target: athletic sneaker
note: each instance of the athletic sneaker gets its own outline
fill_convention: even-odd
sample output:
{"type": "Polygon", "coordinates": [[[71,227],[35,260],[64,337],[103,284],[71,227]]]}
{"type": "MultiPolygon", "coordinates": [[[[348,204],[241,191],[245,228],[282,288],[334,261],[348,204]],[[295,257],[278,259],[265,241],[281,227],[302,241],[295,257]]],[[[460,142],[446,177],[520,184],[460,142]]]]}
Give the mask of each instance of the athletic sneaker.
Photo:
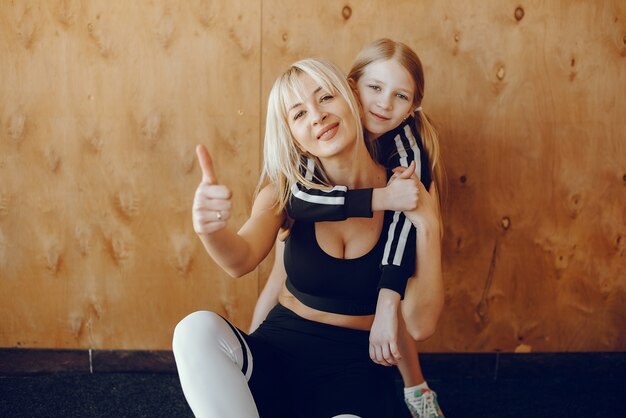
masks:
{"type": "Polygon", "coordinates": [[[405,402],[409,409],[413,418],[444,418],[443,412],[442,412],[437,400],[437,394],[433,391],[427,388],[422,389],[417,389],[412,395],[412,402],[411,402],[405,398],[405,402]]]}

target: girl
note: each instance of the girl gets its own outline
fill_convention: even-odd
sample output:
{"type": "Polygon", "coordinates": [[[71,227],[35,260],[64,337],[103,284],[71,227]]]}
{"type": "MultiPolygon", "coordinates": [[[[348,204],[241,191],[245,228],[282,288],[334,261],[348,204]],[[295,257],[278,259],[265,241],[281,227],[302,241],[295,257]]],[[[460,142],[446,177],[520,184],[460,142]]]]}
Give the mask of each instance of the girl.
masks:
{"type": "MultiPolygon", "coordinates": [[[[392,291],[377,288],[379,276],[376,267],[384,251],[382,236],[393,219],[392,212],[378,212],[370,218],[354,218],[339,222],[315,223],[296,221],[285,243],[285,268],[295,286],[314,298],[314,303],[306,304],[286,289],[281,292],[278,303],[254,334],[247,335],[216,314],[205,311],[193,313],[179,322],[174,333],[173,347],[183,391],[195,415],[205,417],[332,417],[341,414],[380,418],[393,416],[394,385],[388,369],[371,362],[367,354],[369,331],[373,323],[377,296],[392,291]]],[[[254,269],[270,250],[280,227],[286,219],[285,207],[291,196],[291,186],[300,178],[301,162],[313,157],[325,187],[336,182],[353,188],[383,188],[393,174],[370,158],[363,139],[357,103],[344,77],[335,67],[318,60],[304,60],[295,64],[277,80],[269,96],[262,182],[267,182],[255,199],[250,217],[238,233],[226,228],[231,206],[229,189],[217,182],[208,153],[201,145],[197,150],[204,177],[194,197],[193,214],[194,228],[211,257],[232,276],[240,276],[254,269]]],[[[421,196],[417,207],[405,214],[417,228],[418,256],[432,259],[434,265],[440,262],[439,214],[435,195],[427,192],[419,181],[413,181],[421,196]]],[[[411,304],[403,311],[413,330],[434,328],[440,311],[436,304],[423,304],[411,304]]],[[[407,301],[424,286],[441,280],[441,269],[424,269],[418,266],[418,276],[423,282],[407,285],[407,301]]],[[[400,174],[400,180],[412,180],[410,170],[400,174]]]]}
{"type": "MultiPolygon", "coordinates": [[[[404,44],[387,39],[380,39],[365,47],[358,55],[349,74],[349,81],[362,105],[362,121],[370,148],[380,162],[390,168],[416,163],[416,171],[425,186],[430,186],[432,175],[440,184],[442,176],[437,135],[421,107],[424,90],[424,77],[420,60],[414,52],[404,44]]],[[[428,388],[421,371],[415,345],[408,336],[404,327],[400,327],[400,334],[396,336],[396,325],[393,319],[378,315],[378,310],[370,338],[370,349],[372,360],[383,365],[397,364],[405,385],[405,402],[414,417],[443,417],[435,393],[428,388]]],[[[289,206],[289,215],[296,220],[329,221],[361,216],[371,216],[371,209],[399,210],[388,204],[398,204],[394,199],[386,198],[385,190],[348,190],[339,186],[327,191],[298,184],[289,206]]],[[[414,239],[410,222],[398,211],[390,228],[386,251],[381,262],[382,273],[379,287],[392,289],[402,297],[408,276],[404,274],[415,261],[413,246],[409,245],[414,239]],[[403,236],[398,230],[410,232],[403,236]]],[[[277,252],[274,266],[266,287],[260,296],[253,318],[252,330],[261,322],[267,309],[274,305],[285,277],[281,261],[283,246],[277,242],[277,252]]],[[[316,178],[314,166],[308,160],[309,166],[305,176],[316,178]]],[[[298,290],[291,287],[292,293],[298,290]]]]}

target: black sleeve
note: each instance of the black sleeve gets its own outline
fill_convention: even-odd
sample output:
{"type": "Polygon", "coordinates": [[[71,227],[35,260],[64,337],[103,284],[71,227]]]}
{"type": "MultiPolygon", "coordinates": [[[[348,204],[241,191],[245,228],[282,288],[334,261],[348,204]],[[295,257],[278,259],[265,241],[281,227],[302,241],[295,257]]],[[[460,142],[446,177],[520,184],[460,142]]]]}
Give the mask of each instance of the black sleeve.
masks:
{"type": "MultiPolygon", "coordinates": [[[[364,189],[348,190],[346,186],[335,186],[329,190],[324,190],[313,188],[308,188],[298,183],[292,186],[290,199],[287,205],[287,211],[290,217],[297,221],[317,222],[322,221],[341,221],[351,217],[372,217],[372,197],[373,189],[364,189]]],[[[313,160],[309,158],[303,157],[300,168],[302,175],[316,184],[320,176],[313,160]]]]}
{"type": "MultiPolygon", "coordinates": [[[[415,273],[416,249],[416,232],[415,228],[402,212],[390,213],[386,212],[386,216],[393,216],[392,220],[386,233],[385,253],[381,262],[381,269],[382,273],[379,288],[387,288],[398,292],[403,299],[408,279],[415,273]]],[[[430,185],[431,179],[428,157],[423,147],[420,135],[415,128],[415,122],[413,117],[409,117],[406,121],[397,128],[378,138],[381,163],[385,164],[389,170],[399,166],[408,166],[412,161],[416,161],[416,172],[427,189],[430,185]]]]}
{"type": "Polygon", "coordinates": [[[399,127],[381,136],[378,140],[377,148],[379,155],[379,162],[389,169],[393,169],[399,166],[408,167],[412,161],[416,161],[416,173],[428,191],[432,178],[432,174],[430,170],[429,157],[423,145],[423,141],[415,124],[415,120],[412,115],[404,121],[399,127]]]}
{"type": "Polygon", "coordinates": [[[395,291],[403,298],[408,280],[415,272],[416,250],[416,229],[403,213],[386,211],[385,216],[391,217],[389,228],[385,233],[387,234],[384,254],[381,263],[381,278],[379,284],[378,289],[385,288],[395,291]]]}
{"type": "Polygon", "coordinates": [[[341,221],[353,217],[372,217],[372,197],[373,189],[363,189],[349,190],[344,186],[335,186],[332,190],[327,191],[311,188],[307,188],[300,184],[296,184],[292,189],[292,194],[287,206],[287,210],[290,217],[297,221],[317,222],[322,221],[341,221]]]}

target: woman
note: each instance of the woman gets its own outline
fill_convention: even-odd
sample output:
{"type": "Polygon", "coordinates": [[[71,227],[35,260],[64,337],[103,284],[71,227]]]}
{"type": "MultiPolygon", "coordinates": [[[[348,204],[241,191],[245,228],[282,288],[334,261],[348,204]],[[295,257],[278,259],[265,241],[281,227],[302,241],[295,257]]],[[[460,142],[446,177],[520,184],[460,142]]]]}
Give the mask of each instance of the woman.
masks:
{"type": "MultiPolygon", "coordinates": [[[[252,334],[248,336],[217,315],[206,311],[193,313],[181,321],[175,330],[173,346],[183,390],[194,414],[205,417],[330,417],[342,414],[379,418],[391,416],[395,394],[390,370],[370,361],[368,350],[368,340],[378,293],[378,264],[383,252],[381,233],[392,219],[378,211],[372,218],[354,218],[339,222],[306,223],[296,222],[286,243],[285,267],[294,284],[314,298],[316,303],[306,305],[285,289],[281,294],[279,304],[270,312],[266,321],[252,334]]],[[[285,205],[289,201],[292,185],[299,182],[311,187],[321,187],[302,176],[300,164],[310,158],[315,159],[323,185],[342,184],[354,189],[385,186],[392,174],[370,157],[363,138],[358,105],[343,75],[333,66],[318,60],[304,60],[295,64],[276,81],[270,95],[266,128],[263,180],[268,182],[257,195],[249,218],[237,233],[226,228],[230,210],[230,193],[227,187],[217,183],[208,154],[202,146],[198,150],[204,180],[197,189],[193,210],[194,228],[213,259],[232,276],[240,276],[254,269],[270,251],[279,229],[285,222],[285,205]]],[[[428,257],[439,257],[439,221],[436,201],[407,170],[402,175],[421,191],[419,205],[406,215],[418,229],[418,250],[428,257]]],[[[405,314],[426,321],[436,321],[437,309],[425,314],[420,305],[407,307],[405,314]]],[[[407,293],[419,288],[408,283],[407,293]]]]}

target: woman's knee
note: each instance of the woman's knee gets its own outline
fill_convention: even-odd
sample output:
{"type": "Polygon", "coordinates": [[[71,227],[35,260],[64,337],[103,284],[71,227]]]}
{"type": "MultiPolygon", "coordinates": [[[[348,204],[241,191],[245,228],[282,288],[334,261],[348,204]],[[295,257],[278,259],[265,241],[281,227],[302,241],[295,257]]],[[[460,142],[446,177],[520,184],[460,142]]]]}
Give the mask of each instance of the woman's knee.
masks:
{"type": "Polygon", "coordinates": [[[190,344],[206,344],[216,340],[224,325],[224,319],[216,313],[209,311],[197,311],[188,315],[184,318],[176,325],[173,336],[173,348],[174,352],[179,351],[190,344]]]}

